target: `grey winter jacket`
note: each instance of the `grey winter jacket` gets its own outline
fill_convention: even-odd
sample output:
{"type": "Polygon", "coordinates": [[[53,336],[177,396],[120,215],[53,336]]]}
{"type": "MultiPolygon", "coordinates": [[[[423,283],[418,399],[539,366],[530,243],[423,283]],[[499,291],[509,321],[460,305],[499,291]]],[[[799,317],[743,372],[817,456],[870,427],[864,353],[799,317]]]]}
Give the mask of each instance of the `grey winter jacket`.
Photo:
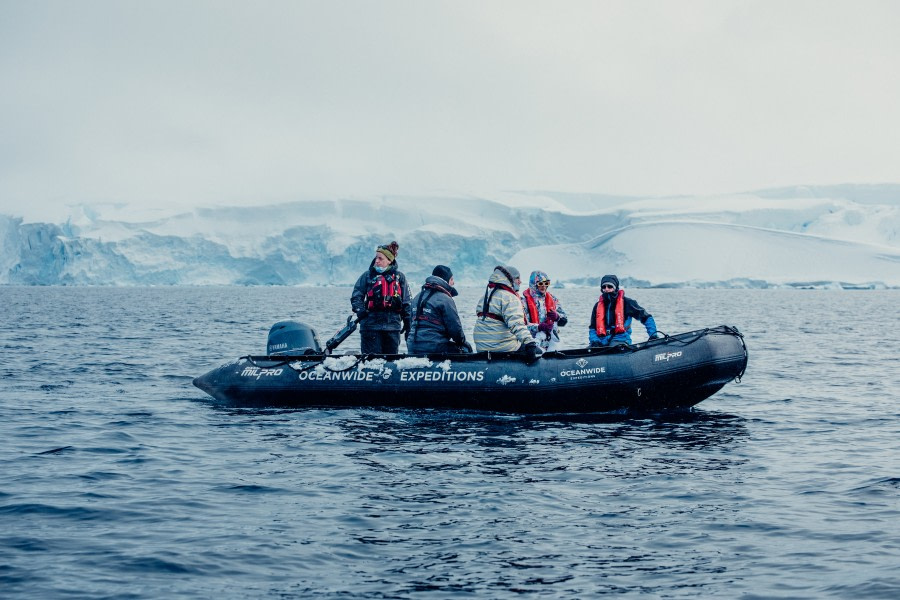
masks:
{"type": "Polygon", "coordinates": [[[409,335],[406,341],[408,352],[412,354],[440,353],[447,352],[455,353],[460,351],[459,347],[466,341],[453,296],[457,296],[457,291],[444,280],[436,276],[429,276],[418,295],[411,302],[411,326],[409,335]]]}

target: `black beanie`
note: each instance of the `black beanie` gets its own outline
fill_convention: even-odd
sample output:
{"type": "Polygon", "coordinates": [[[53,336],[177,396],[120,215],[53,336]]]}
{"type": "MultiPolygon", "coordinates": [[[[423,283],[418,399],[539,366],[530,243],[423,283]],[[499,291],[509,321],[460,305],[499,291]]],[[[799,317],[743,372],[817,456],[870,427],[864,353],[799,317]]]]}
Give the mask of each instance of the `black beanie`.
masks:
{"type": "Polygon", "coordinates": [[[449,267],[442,265],[437,265],[433,270],[432,275],[439,277],[445,281],[449,282],[449,281],[453,276],[452,272],[449,267]]]}
{"type": "Polygon", "coordinates": [[[600,285],[602,286],[605,283],[611,283],[615,286],[615,290],[618,291],[620,286],[619,281],[616,275],[611,274],[607,274],[602,277],[600,285]]]}

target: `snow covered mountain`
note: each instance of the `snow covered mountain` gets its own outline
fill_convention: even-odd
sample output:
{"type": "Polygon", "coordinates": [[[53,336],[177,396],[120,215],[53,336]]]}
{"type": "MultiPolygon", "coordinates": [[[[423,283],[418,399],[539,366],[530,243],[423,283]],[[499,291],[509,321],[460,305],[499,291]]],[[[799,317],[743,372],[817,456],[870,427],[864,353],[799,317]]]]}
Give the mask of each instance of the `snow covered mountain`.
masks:
{"type": "Polygon", "coordinates": [[[350,285],[369,264],[376,244],[397,240],[401,246],[398,262],[413,284],[420,284],[438,262],[452,266],[458,284],[481,285],[496,264],[513,264],[525,275],[534,269],[546,270],[559,285],[596,285],[603,273],[614,272],[628,286],[759,287],[776,286],[873,288],[900,287],[900,184],[786,188],[711,197],[634,198],[542,192],[501,194],[488,197],[382,197],[366,199],[304,200],[268,206],[208,208],[166,215],[142,215],[127,206],[78,206],[64,223],[29,223],[18,217],[0,215],[0,284],[31,285],[350,285]]]}

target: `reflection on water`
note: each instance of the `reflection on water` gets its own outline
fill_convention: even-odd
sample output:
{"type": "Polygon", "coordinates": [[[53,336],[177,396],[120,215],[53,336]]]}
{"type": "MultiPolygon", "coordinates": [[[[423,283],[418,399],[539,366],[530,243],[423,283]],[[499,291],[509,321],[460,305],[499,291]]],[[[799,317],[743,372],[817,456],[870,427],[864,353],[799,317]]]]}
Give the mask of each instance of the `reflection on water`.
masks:
{"type": "Polygon", "coordinates": [[[568,444],[605,437],[691,448],[726,446],[746,435],[745,420],[739,416],[691,409],[642,418],[628,412],[608,413],[525,416],[466,411],[416,410],[388,410],[367,414],[368,420],[346,419],[340,422],[350,439],[380,447],[413,443],[426,444],[441,440],[448,444],[472,443],[487,447],[511,447],[534,442],[537,437],[545,443],[568,444]],[[554,434],[548,438],[541,438],[547,431],[554,434]]]}
{"type": "Polygon", "coordinates": [[[737,416],[693,410],[657,418],[636,418],[623,415],[601,415],[530,418],[471,412],[415,411],[393,411],[385,414],[366,413],[364,418],[340,418],[335,423],[353,445],[346,455],[353,460],[365,462],[371,468],[393,470],[399,462],[409,475],[418,470],[431,471],[476,469],[488,474],[514,476],[533,481],[545,479],[547,472],[568,471],[596,477],[635,477],[647,473],[669,472],[672,476],[699,470],[721,470],[739,462],[737,448],[748,436],[744,419],[737,416]],[[386,454],[393,455],[390,461],[382,462],[379,457],[386,454]],[[427,460],[417,460],[417,456],[427,456],[427,460]]]}

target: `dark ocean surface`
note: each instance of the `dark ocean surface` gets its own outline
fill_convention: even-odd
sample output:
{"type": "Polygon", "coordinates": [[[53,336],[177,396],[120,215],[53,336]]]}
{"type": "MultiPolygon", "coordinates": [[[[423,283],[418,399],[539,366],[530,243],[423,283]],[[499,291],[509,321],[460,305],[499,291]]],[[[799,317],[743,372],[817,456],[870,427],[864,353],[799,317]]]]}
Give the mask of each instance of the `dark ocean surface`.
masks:
{"type": "MultiPolygon", "coordinates": [[[[324,341],[340,328],[349,313],[349,289],[339,288],[0,288],[0,598],[484,598],[630,596],[666,598],[900,598],[900,292],[796,290],[629,290],[668,334],[727,323],[744,331],[751,356],[746,375],[690,411],[660,415],[521,416],[433,410],[254,410],[223,407],[190,384],[193,377],[238,356],[263,353],[269,325],[289,317],[311,323],[324,341]]],[[[595,290],[556,289],[571,322],[563,331],[563,347],[583,346],[595,290]]],[[[470,332],[479,289],[467,289],[457,300],[470,332]]],[[[355,334],[340,349],[359,348],[355,334]]]]}

